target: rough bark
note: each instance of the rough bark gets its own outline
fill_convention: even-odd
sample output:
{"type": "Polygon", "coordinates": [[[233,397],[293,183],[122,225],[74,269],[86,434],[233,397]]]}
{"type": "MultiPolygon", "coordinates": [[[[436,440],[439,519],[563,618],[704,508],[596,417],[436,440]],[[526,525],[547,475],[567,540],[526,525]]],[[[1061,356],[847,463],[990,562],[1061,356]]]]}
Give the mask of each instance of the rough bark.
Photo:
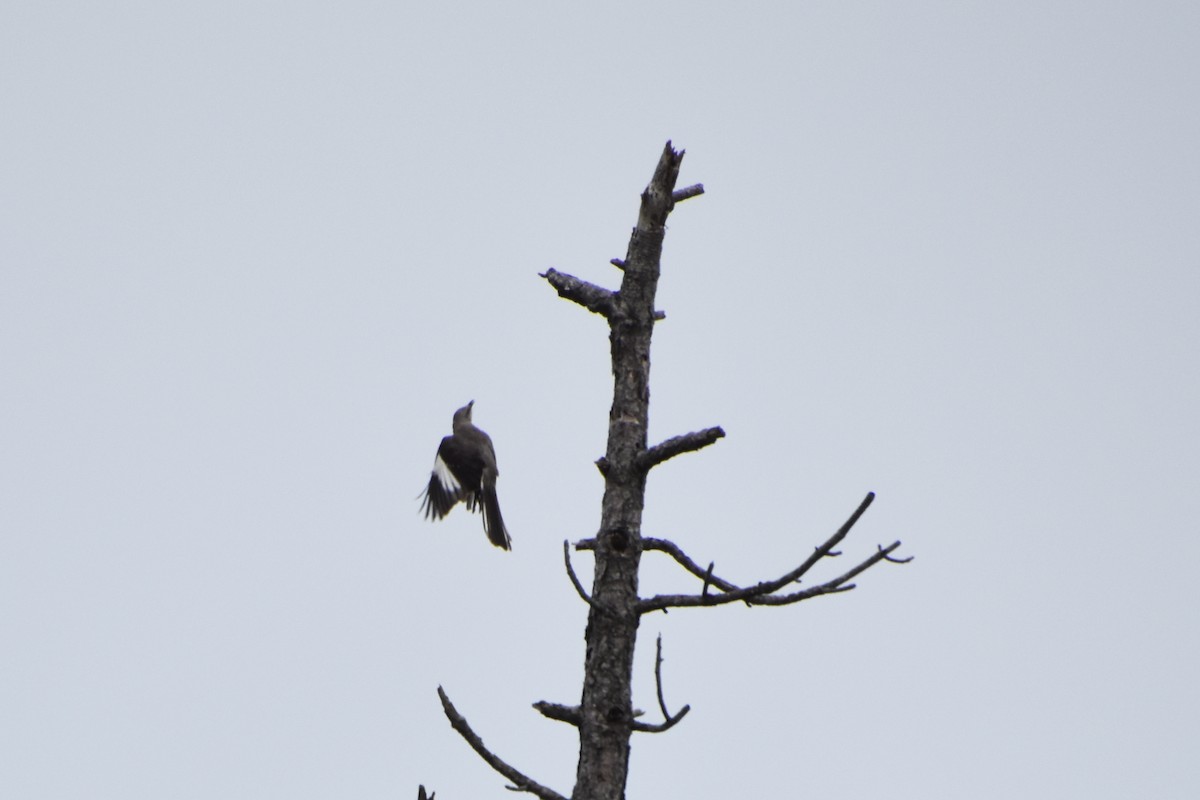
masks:
{"type": "MultiPolygon", "coordinates": [[[[604,317],[609,325],[614,388],[606,452],[596,463],[606,482],[598,535],[575,543],[575,549],[592,551],[594,559],[593,587],[590,596],[572,566],[569,542],[564,542],[564,568],[576,592],[589,606],[582,699],[578,706],[542,701],[533,705],[543,716],[578,727],[580,751],[572,800],[623,800],[628,772],[632,732],[661,733],[676,725],[689,712],[689,705],[670,715],[663,698],[661,641],[654,671],[663,723],[636,721],[631,694],[633,660],[640,616],[673,608],[702,607],[738,602],[748,605],[789,605],[810,598],[849,591],[854,578],[878,563],[911,561],[893,556],[901,542],[883,547],[837,577],[796,590],[796,585],[821,561],[841,555],[835,549],[875,498],[870,492],[846,522],[798,566],[776,578],[741,586],[716,575],[713,561],[705,569],[673,542],[641,535],[647,471],[673,457],[707,447],[726,435],[720,426],[675,436],[648,448],[650,345],[655,322],[665,316],[654,308],[666,221],[676,202],[704,193],[702,184],[675,190],[683,154],[668,141],[643,197],[625,258],[610,261],[623,272],[621,288],[615,292],[550,268],[542,275],[560,296],[604,317]],[[639,597],[638,572],[642,551],[662,551],[701,582],[699,594],[639,597]]],[[[563,800],[562,796],[516,769],[488,749],[439,686],[439,695],[452,726],[494,769],[512,782],[508,788],[547,800],[563,800]]]]}
{"type": "Polygon", "coordinates": [[[672,195],[683,155],[667,143],[650,184],[642,196],[638,222],[631,236],[620,289],[608,315],[614,391],[609,424],[601,526],[596,545],[593,589],[586,634],[585,672],[579,726],[580,754],[573,800],[617,800],[623,797],[628,767],[630,737],[633,729],[631,675],[639,617],[638,570],[641,552],[641,530],[646,473],[637,461],[647,449],[650,354],[655,299],[666,220],[674,204],[672,195]]]}

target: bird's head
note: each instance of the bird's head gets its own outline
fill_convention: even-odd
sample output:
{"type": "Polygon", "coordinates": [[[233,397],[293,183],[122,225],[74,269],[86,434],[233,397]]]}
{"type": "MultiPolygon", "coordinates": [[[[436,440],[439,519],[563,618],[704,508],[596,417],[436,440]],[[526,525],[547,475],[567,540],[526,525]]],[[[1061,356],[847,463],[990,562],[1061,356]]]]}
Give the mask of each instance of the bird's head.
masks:
{"type": "Polygon", "coordinates": [[[471,400],[463,407],[459,409],[454,413],[453,420],[455,424],[462,422],[472,422],[472,408],[475,400],[471,400]]]}

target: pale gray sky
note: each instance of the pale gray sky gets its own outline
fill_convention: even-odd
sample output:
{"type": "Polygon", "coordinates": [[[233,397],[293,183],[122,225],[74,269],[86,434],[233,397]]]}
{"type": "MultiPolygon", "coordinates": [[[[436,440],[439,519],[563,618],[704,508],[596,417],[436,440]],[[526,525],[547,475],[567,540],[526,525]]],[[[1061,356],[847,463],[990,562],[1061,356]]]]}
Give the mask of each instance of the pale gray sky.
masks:
{"type": "MultiPolygon", "coordinates": [[[[569,794],[577,749],[575,730],[540,718],[529,703],[578,701],[585,611],[562,573],[560,543],[596,531],[610,379],[603,322],[558,299],[536,274],[552,266],[613,287],[642,189],[667,138],[687,150],[680,182],[709,189],[675,210],[666,242],[652,373],[652,439],[720,423],[729,438],[652,474],[644,533],[671,539],[736,582],[771,577],[796,564],[872,490],[880,495],[828,573],[898,537],[913,564],[870,571],[854,592],[787,608],[684,611],[644,618],[634,699],[653,716],[653,636],[664,634],[667,703],[694,709],[671,733],[634,738],[629,798],[752,796],[1190,798],[1200,796],[1200,628],[1196,596],[1200,305],[1200,6],[1181,2],[699,4],[608,3],[586,11],[562,4],[240,3],[7,3],[0,11],[0,796],[7,798],[397,798],[425,783],[447,799],[510,796],[445,722],[434,689],[441,683],[491,747],[540,781],[569,794]],[[486,545],[479,519],[458,510],[437,526],[420,518],[417,499],[454,409],[471,398],[500,455],[500,494],[516,549],[508,555],[486,545]]],[[[644,594],[694,586],[653,554],[641,574],[644,594]]]]}

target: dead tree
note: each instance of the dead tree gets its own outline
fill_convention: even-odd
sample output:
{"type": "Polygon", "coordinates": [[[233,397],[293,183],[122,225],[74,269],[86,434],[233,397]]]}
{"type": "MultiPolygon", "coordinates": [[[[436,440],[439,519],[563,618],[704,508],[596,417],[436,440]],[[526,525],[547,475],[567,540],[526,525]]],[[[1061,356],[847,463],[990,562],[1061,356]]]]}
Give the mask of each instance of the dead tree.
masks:
{"type": "MultiPolygon", "coordinates": [[[[719,426],[688,433],[648,447],[649,355],[654,323],[664,317],[654,307],[666,221],[676,203],[704,192],[702,184],[675,190],[683,154],[668,142],[644,194],[625,258],[610,262],[624,273],[619,291],[612,291],[550,268],[543,276],[561,296],[605,317],[609,325],[614,388],[606,454],[596,463],[606,482],[598,535],[575,543],[576,550],[589,550],[594,556],[593,584],[589,594],[572,568],[568,542],[563,543],[566,572],[577,593],[590,606],[586,631],[585,675],[581,701],[577,707],[541,701],[533,705],[541,714],[579,728],[580,751],[572,800],[616,800],[623,799],[633,732],[663,732],[678,723],[690,709],[686,705],[672,715],[663,701],[660,638],[655,669],[662,723],[651,724],[635,719],[631,694],[633,656],[641,615],[661,610],[741,602],[751,605],[786,605],[821,595],[852,590],[854,577],[882,561],[901,563],[910,560],[892,557],[900,542],[883,547],[840,576],[794,591],[797,582],[822,560],[839,554],[835,549],[875,498],[870,492],[842,526],[799,565],[776,578],[741,587],[716,575],[713,562],[703,568],[672,541],[642,536],[641,524],[648,470],[675,456],[704,448],[726,435],[719,426]],[[639,596],[638,582],[639,559],[646,550],[665,553],[701,582],[697,594],[639,596]]],[[[511,766],[487,748],[439,686],[438,693],[450,723],[487,763],[511,782],[510,789],[531,793],[544,800],[566,799],[511,766]]]]}

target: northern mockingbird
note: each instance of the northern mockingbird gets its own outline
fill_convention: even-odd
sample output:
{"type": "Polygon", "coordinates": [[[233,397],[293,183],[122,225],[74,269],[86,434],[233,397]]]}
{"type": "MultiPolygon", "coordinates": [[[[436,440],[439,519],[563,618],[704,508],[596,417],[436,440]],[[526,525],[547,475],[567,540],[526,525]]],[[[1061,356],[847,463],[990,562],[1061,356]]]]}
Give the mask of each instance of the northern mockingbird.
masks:
{"type": "Polygon", "coordinates": [[[485,532],[491,544],[506,550],[511,550],[511,540],[503,522],[496,492],[497,469],[494,448],[489,436],[471,423],[473,400],[453,414],[453,434],[442,439],[422,506],[426,518],[439,519],[445,517],[456,503],[462,500],[469,511],[475,511],[478,504],[482,511],[485,532]]]}

